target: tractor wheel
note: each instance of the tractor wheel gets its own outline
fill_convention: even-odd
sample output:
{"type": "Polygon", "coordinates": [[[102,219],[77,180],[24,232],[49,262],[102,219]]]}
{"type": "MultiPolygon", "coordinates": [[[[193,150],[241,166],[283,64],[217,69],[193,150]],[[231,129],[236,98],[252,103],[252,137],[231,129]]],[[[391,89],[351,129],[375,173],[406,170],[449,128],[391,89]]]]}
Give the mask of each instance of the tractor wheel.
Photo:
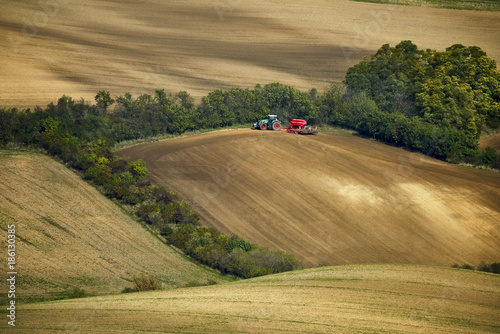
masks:
{"type": "Polygon", "coordinates": [[[266,130],[267,128],[267,124],[263,123],[260,125],[260,129],[262,130],[266,130]]]}
{"type": "Polygon", "coordinates": [[[277,131],[281,130],[281,124],[280,122],[276,122],[272,124],[272,129],[275,131],[277,131]]]}

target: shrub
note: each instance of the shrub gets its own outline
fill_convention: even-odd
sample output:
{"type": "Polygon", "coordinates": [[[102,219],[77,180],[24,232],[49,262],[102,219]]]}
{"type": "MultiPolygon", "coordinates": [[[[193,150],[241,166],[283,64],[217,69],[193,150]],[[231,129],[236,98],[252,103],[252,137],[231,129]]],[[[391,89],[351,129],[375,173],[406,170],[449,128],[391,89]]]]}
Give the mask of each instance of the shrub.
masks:
{"type": "Polygon", "coordinates": [[[454,268],[470,270],[475,270],[475,267],[471,265],[467,264],[457,265],[459,264],[453,264],[452,267],[454,268]]]}
{"type": "Polygon", "coordinates": [[[173,233],[173,229],[168,225],[163,225],[160,229],[160,235],[164,237],[167,237],[173,233]]]}
{"type": "Polygon", "coordinates": [[[236,248],[240,248],[244,251],[248,252],[252,249],[252,245],[246,241],[242,239],[235,236],[232,236],[226,244],[225,242],[224,248],[229,252],[236,248]]]}
{"type": "Polygon", "coordinates": [[[136,291],[141,291],[160,290],[161,288],[161,282],[157,281],[157,280],[154,276],[150,275],[141,274],[140,276],[137,276],[133,278],[134,287],[136,291]]]}
{"type": "Polygon", "coordinates": [[[153,224],[150,218],[154,216],[155,215],[159,215],[160,213],[160,205],[156,203],[142,203],[137,209],[135,213],[137,217],[149,224],[153,224]]]}
{"type": "Polygon", "coordinates": [[[235,236],[229,238],[215,229],[191,224],[176,225],[174,231],[167,235],[167,239],[169,243],[181,249],[188,255],[201,262],[215,269],[219,270],[224,274],[230,274],[243,278],[247,278],[282,272],[297,269],[300,265],[293,255],[278,251],[274,251],[253,245],[242,239],[235,236]]]}
{"type": "Polygon", "coordinates": [[[135,177],[140,178],[138,179],[145,177],[148,172],[148,170],[145,165],[145,163],[142,159],[138,159],[128,165],[128,171],[132,173],[135,177]]]}
{"type": "Polygon", "coordinates": [[[166,188],[158,186],[155,186],[152,191],[152,197],[158,202],[160,202],[164,204],[168,204],[172,202],[173,202],[176,197],[176,196],[167,190],[166,188]]]}
{"type": "Polygon", "coordinates": [[[500,274],[500,262],[490,263],[491,264],[485,263],[483,260],[478,266],[477,270],[481,271],[494,273],[499,274],[500,274]]]}
{"type": "Polygon", "coordinates": [[[68,296],[70,298],[81,298],[86,297],[88,296],[87,292],[83,289],[78,287],[75,287],[70,293],[68,296]]]}

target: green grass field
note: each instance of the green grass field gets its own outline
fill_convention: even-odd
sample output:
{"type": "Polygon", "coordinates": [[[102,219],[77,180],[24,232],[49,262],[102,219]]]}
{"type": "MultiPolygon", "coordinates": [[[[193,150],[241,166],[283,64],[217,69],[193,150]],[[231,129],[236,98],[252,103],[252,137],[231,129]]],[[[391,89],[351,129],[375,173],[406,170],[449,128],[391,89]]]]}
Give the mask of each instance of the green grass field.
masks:
{"type": "Polygon", "coordinates": [[[413,6],[434,7],[452,9],[472,10],[489,11],[500,11],[500,1],[498,0],[429,0],[353,0],[351,1],[376,3],[385,4],[404,5],[413,6]]]}

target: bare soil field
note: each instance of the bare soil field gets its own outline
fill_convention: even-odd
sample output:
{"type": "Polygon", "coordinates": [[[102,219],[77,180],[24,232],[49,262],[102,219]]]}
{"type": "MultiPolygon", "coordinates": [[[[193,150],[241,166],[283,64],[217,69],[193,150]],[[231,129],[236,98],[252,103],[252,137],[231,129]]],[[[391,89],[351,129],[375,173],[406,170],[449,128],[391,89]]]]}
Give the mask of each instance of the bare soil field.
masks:
{"type": "Polygon", "coordinates": [[[293,253],[309,266],[349,263],[390,262],[447,265],[469,263],[475,265],[482,261],[495,262],[500,258],[500,173],[477,170],[446,163],[377,142],[351,135],[321,133],[315,136],[302,136],[279,132],[242,129],[224,131],[139,145],[121,150],[116,153],[127,160],[144,159],[149,169],[152,180],[173,190],[193,204],[202,217],[202,223],[214,227],[228,234],[235,234],[257,244],[293,253]]]}
{"type": "Polygon", "coordinates": [[[18,311],[20,319],[16,333],[52,333],[61,331],[83,333],[311,333],[496,333],[500,328],[498,309],[500,305],[500,276],[491,274],[454,269],[411,265],[351,265],[335,267],[326,267],[275,275],[220,285],[153,292],[127,294],[61,301],[21,306],[18,311]]]}
{"type": "MultiPolygon", "coordinates": [[[[7,225],[16,224],[16,254],[18,275],[16,296],[17,300],[52,299],[66,296],[75,288],[85,289],[89,294],[104,294],[117,293],[127,287],[133,287],[132,278],[142,273],[155,275],[162,281],[164,288],[184,286],[193,282],[205,284],[211,281],[222,281],[215,274],[190,262],[155,237],[127,215],[117,206],[62,165],[45,156],[30,154],[6,155],[5,151],[0,151],[0,227],[6,236],[7,225]]],[[[0,240],[1,250],[7,250],[7,237],[0,240]]],[[[7,273],[7,261],[2,261],[2,272],[7,273]]]]}
{"type": "Polygon", "coordinates": [[[111,0],[99,1],[50,0],[44,1],[21,0],[2,2],[0,14],[0,106],[31,107],[38,104],[44,106],[65,94],[77,100],[81,97],[93,102],[96,92],[103,89],[108,90],[115,96],[130,92],[135,96],[162,88],[174,93],[184,89],[197,99],[216,88],[248,87],[277,81],[305,91],[314,88],[321,90],[331,83],[343,80],[347,69],[375,51],[384,43],[396,44],[403,40],[411,40],[420,47],[440,50],[457,43],[480,46],[493,59],[500,61],[500,12],[488,12],[374,4],[343,0],[279,1],[265,1],[259,0],[237,1],[214,0],[170,1],[153,0],[116,2],[111,0]]]}

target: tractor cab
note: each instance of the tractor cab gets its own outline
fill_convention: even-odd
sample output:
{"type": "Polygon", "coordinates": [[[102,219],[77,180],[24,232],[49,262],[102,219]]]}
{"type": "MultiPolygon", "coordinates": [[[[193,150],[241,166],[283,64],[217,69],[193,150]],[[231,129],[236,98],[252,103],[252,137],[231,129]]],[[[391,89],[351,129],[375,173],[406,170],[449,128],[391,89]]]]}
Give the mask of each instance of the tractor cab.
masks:
{"type": "Polygon", "coordinates": [[[268,122],[272,122],[276,120],[277,120],[277,115],[267,115],[268,122]]]}

